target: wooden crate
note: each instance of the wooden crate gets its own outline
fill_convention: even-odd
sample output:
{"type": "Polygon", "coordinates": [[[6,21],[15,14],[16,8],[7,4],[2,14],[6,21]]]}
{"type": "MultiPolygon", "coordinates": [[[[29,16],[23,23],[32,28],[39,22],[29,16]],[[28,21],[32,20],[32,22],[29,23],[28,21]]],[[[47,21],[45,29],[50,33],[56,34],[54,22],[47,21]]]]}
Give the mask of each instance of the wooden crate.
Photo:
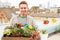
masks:
{"type": "MultiPolygon", "coordinates": [[[[21,37],[2,37],[2,40],[31,40],[29,38],[21,37]]],[[[34,40],[39,40],[35,38],[34,38],[34,40]]]]}

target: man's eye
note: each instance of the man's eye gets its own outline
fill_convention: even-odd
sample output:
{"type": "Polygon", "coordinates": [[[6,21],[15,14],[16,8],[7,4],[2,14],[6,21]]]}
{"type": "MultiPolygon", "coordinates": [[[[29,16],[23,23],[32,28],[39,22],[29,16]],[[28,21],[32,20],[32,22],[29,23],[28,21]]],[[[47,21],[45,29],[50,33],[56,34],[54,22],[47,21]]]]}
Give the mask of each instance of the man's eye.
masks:
{"type": "Polygon", "coordinates": [[[23,8],[26,9],[26,7],[23,8]]]}
{"type": "Polygon", "coordinates": [[[21,9],[23,9],[22,7],[21,9]]]}
{"type": "Polygon", "coordinates": [[[26,7],[21,7],[21,9],[26,9],[26,7]]]}

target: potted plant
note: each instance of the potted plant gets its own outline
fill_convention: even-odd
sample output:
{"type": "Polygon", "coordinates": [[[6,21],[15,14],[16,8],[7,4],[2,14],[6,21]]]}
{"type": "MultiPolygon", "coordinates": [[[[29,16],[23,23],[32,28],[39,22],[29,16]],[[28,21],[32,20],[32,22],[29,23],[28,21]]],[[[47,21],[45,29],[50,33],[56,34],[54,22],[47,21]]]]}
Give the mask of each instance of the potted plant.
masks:
{"type": "Polygon", "coordinates": [[[48,34],[46,30],[42,30],[40,31],[41,33],[40,34],[41,40],[47,40],[48,36],[48,34]]]}

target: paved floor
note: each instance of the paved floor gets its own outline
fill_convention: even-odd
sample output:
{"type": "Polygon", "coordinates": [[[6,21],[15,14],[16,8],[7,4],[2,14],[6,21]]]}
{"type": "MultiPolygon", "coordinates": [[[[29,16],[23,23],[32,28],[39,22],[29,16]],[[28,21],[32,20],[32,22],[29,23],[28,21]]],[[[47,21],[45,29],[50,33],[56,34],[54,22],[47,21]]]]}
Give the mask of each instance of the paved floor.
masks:
{"type": "Polygon", "coordinates": [[[56,33],[55,33],[49,36],[48,39],[49,40],[60,40],[60,32],[56,33]]]}

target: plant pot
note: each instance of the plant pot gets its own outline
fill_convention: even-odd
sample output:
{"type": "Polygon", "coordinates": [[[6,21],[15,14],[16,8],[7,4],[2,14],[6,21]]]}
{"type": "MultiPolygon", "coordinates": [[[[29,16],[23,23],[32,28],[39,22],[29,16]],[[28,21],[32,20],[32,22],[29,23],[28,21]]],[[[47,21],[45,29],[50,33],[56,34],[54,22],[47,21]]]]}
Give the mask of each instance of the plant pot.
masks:
{"type": "Polygon", "coordinates": [[[47,40],[48,36],[48,34],[40,34],[41,40],[47,40]]]}

